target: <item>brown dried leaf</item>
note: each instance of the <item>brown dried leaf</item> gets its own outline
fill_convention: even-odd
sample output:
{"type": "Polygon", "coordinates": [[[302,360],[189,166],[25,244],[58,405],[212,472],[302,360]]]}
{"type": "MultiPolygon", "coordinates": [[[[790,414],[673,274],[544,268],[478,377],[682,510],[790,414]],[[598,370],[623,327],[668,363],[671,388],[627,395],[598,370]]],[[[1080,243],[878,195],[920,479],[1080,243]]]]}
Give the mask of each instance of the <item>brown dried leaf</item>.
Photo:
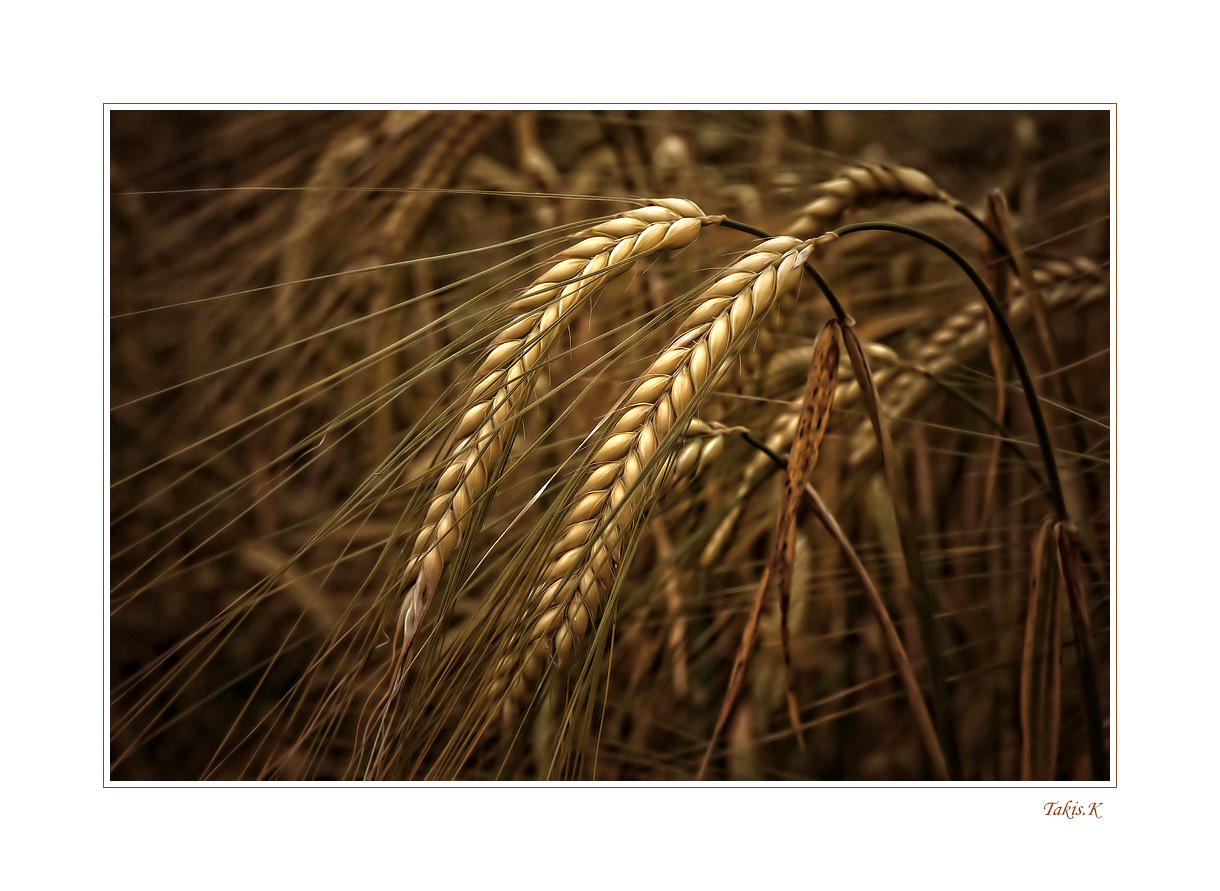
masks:
{"type": "Polygon", "coordinates": [[[787,479],[780,510],[775,548],[756,593],[754,604],[732,667],[728,689],[702,764],[697,779],[704,775],[716,742],[730,714],[744,677],[747,663],[754,644],[766,594],[772,575],[778,573],[780,580],[781,614],[781,635],[785,666],[789,716],[800,746],[804,747],[795,695],[795,679],[792,666],[787,618],[790,603],[795,551],[796,514],[807,482],[817,460],[837,382],[839,353],[837,320],[830,320],[815,340],[804,397],[787,469],[787,479]]]}
{"type": "Polygon", "coordinates": [[[797,427],[791,449],[778,523],[776,547],[771,559],[773,566],[778,562],[781,614],[781,637],[787,688],[787,701],[790,720],[800,745],[804,747],[795,692],[795,677],[791,660],[788,614],[790,608],[795,548],[797,513],[805,487],[809,480],[818,457],[837,383],[839,358],[838,321],[831,319],[816,337],[797,427]]]}

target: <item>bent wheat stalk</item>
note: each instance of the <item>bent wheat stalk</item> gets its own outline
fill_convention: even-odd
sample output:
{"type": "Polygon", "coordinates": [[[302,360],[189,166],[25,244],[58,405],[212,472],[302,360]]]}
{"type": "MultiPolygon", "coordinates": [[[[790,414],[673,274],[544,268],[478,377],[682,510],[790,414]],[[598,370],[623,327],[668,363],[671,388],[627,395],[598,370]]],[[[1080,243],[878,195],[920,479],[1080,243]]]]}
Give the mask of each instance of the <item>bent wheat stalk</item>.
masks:
{"type": "Polygon", "coordinates": [[[767,240],[739,260],[697,298],[698,308],[686,319],[681,332],[633,386],[622,413],[592,458],[590,473],[576,493],[543,579],[532,595],[537,618],[530,633],[531,644],[509,695],[518,702],[541,674],[549,654],[562,665],[585,636],[604,603],[610,587],[613,561],[621,543],[625,523],[632,518],[636,491],[656,465],[652,460],[677,422],[693,413],[731,357],[754,331],[774,302],[800,280],[803,265],[815,243],[786,236],[767,240]]]}
{"type": "Polygon", "coordinates": [[[398,588],[405,593],[399,619],[404,648],[409,646],[435,593],[446,565],[470,527],[476,503],[495,485],[500,460],[513,440],[516,422],[550,348],[565,326],[575,308],[638,259],[661,251],[683,248],[694,241],[702,227],[719,222],[719,217],[705,215],[694,203],[681,199],[661,199],[584,231],[584,239],[561,253],[559,262],[533,283],[511,307],[519,316],[493,341],[475,376],[476,381],[454,433],[445,468],[437,483],[425,519],[398,588]]]}
{"type": "MultiPolygon", "coordinates": [[[[955,367],[966,364],[988,346],[987,305],[978,299],[945,320],[924,342],[914,354],[913,361],[899,366],[883,399],[885,415],[897,419],[907,419],[937,389],[928,375],[939,377],[951,374],[955,367]]],[[[1082,259],[1073,264],[1065,261],[1034,268],[1034,275],[1044,287],[1055,285],[1045,295],[1047,309],[1057,310],[1070,306],[1080,306],[1107,294],[1107,289],[1086,276],[1093,274],[1097,267],[1082,259]],[[1083,280],[1077,282],[1070,279],[1074,275],[1083,280]]],[[[849,466],[854,473],[875,455],[876,443],[868,423],[863,422],[851,438],[849,466]]],[[[1019,294],[1008,308],[1010,324],[1019,327],[1030,320],[1032,309],[1027,295],[1019,294]]]]}
{"type": "MultiPolygon", "coordinates": [[[[845,213],[852,208],[865,208],[886,200],[903,200],[915,202],[937,201],[953,206],[957,203],[926,174],[913,168],[878,164],[862,164],[841,170],[836,177],[821,183],[817,187],[823,194],[800,210],[797,217],[784,233],[791,237],[808,238],[826,233],[840,223],[845,213]]],[[[778,335],[795,309],[795,302],[789,294],[769,316],[759,335],[756,349],[744,354],[740,364],[739,385],[756,384],[767,368],[778,335]]]]}

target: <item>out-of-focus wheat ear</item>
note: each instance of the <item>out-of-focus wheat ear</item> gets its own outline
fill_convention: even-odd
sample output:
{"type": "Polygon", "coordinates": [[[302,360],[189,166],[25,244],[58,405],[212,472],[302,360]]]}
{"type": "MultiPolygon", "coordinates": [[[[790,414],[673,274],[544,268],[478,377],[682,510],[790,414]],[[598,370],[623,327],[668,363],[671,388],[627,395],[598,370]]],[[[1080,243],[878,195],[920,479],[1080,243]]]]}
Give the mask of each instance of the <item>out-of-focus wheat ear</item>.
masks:
{"type": "Polygon", "coordinates": [[[1053,520],[1048,517],[1039,526],[1031,547],[1031,574],[1020,678],[1020,723],[1022,735],[1021,780],[1054,780],[1059,736],[1061,692],[1061,606],[1059,586],[1060,574],[1058,563],[1053,520]]]}
{"type": "Polygon", "coordinates": [[[623,543],[625,528],[652,504],[662,445],[677,435],[677,423],[690,424],[691,416],[711,392],[713,384],[780,295],[800,282],[803,264],[815,243],[781,236],[761,243],[721,274],[714,283],[696,297],[695,308],[671,343],[636,381],[592,457],[591,469],[571,500],[572,506],[559,530],[551,561],[530,600],[537,618],[513,695],[522,696],[538,679],[549,658],[563,665],[581,645],[597,620],[614,577],[613,564],[623,543]]]}
{"type": "Polygon", "coordinates": [[[461,113],[448,120],[413,168],[405,189],[395,202],[382,224],[379,239],[379,253],[388,260],[399,260],[427,221],[428,216],[442,196],[441,188],[450,184],[464,163],[493,128],[506,122],[503,113],[461,113]]]}
{"type": "Polygon", "coordinates": [[[834,229],[848,209],[871,206],[885,200],[940,201],[953,205],[954,199],[938,187],[929,176],[912,168],[875,164],[864,164],[845,169],[834,178],[819,184],[817,188],[824,194],[800,210],[796,219],[788,228],[785,234],[806,238],[834,229]]]}
{"type": "MultiPolygon", "coordinates": [[[[666,642],[672,664],[672,686],[675,699],[682,700],[689,695],[689,658],[686,632],[687,620],[681,576],[674,571],[666,574],[663,584],[666,613],[670,628],[666,642]]],[[[672,538],[663,518],[657,517],[651,522],[650,528],[656,549],[658,561],[662,566],[672,559],[674,548],[672,538]]]]}
{"type": "Polygon", "coordinates": [[[294,330],[299,321],[301,282],[309,276],[313,259],[314,244],[310,237],[315,229],[323,222],[332,203],[341,192],[335,188],[345,184],[348,167],[369,151],[373,144],[371,136],[361,127],[348,127],[334,136],[316,163],[304,190],[300,194],[292,227],[285,238],[279,261],[276,280],[285,283],[274,298],[275,327],[294,330]]]}
{"type": "MultiPolygon", "coordinates": [[[[539,139],[537,123],[537,112],[532,110],[518,112],[514,117],[514,133],[520,172],[536,187],[547,193],[555,194],[563,191],[561,174],[539,139]]],[[[559,198],[535,204],[536,218],[545,229],[558,224],[559,198]]]]}
{"type": "MultiPolygon", "coordinates": [[[[886,416],[905,420],[938,389],[933,380],[950,372],[954,366],[967,364],[988,346],[990,334],[996,330],[989,323],[990,315],[984,301],[977,301],[950,316],[917,347],[913,362],[903,364],[889,381],[882,395],[886,416]]],[[[876,455],[877,442],[871,431],[871,423],[866,419],[852,435],[848,466],[851,472],[857,472],[876,455]]],[[[1092,299],[1096,285],[1085,283],[1083,290],[1077,285],[1065,285],[1049,294],[1048,306],[1053,309],[1065,307],[1078,298],[1092,299]]],[[[1025,296],[1018,296],[1012,303],[1008,314],[1013,325],[1022,324],[1030,318],[1030,306],[1025,296]]],[[[869,352],[869,344],[864,344],[869,357],[889,360],[881,351],[869,352]]],[[[1077,267],[1060,264],[1055,267],[1061,273],[1077,267]]],[[[876,376],[880,387],[882,376],[880,370],[876,376]]]]}
{"type": "MultiPolygon", "coordinates": [[[[886,415],[902,419],[915,410],[935,388],[925,373],[938,377],[943,376],[955,366],[969,363],[974,355],[984,350],[999,335],[983,300],[976,300],[948,317],[922,342],[913,355],[913,363],[899,370],[890,380],[883,394],[886,415]]],[[[1098,278],[1102,268],[1087,258],[1080,257],[1072,260],[1048,260],[1033,262],[1032,271],[1033,278],[1046,290],[1047,309],[1058,311],[1069,306],[1086,303],[1108,293],[1108,287],[1098,278]]],[[[852,437],[849,466],[854,472],[875,454],[876,440],[869,433],[867,420],[852,437]]],[[[1003,303],[1013,325],[1023,324],[1031,318],[1032,309],[1026,293],[1022,289],[1010,303],[1003,303]]],[[[871,360],[888,358],[866,342],[865,349],[871,360]]],[[[1000,388],[1007,375],[996,375],[1000,388]]],[[[995,411],[995,417],[1002,418],[1003,412],[995,411]]],[[[880,387],[881,371],[876,375],[880,387]]]]}
{"type": "Polygon", "coordinates": [[[682,199],[657,199],[647,206],[621,215],[582,232],[583,239],[560,254],[560,261],[533,283],[510,308],[517,316],[495,339],[474,376],[474,384],[465,404],[424,521],[398,588],[404,595],[399,618],[404,650],[411,643],[452,555],[469,531],[476,507],[495,486],[503,457],[511,445],[519,419],[548,353],[576,308],[641,257],[690,245],[704,226],[718,222],[720,218],[706,215],[694,204],[682,199]]]}
{"type": "Polygon", "coordinates": [[[1060,572],[1067,590],[1081,684],[1081,689],[1090,748],[1090,760],[1094,780],[1109,780],[1109,769],[1096,675],[1096,662],[1086,598],[1080,581],[1080,570],[1072,530],[1064,523],[1056,523],[1055,532],[1060,572]]]}
{"type": "Polygon", "coordinates": [[[726,766],[726,777],[731,781],[758,781],[764,779],[762,748],[756,727],[755,708],[748,698],[736,709],[727,735],[726,766]]]}

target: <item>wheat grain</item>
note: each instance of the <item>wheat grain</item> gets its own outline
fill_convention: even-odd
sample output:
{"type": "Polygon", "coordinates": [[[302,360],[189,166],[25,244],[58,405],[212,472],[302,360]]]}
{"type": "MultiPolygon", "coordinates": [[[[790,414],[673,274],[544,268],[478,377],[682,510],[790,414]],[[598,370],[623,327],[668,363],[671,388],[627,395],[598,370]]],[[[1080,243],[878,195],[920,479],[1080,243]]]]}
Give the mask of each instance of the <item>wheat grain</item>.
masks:
{"type": "Polygon", "coordinates": [[[705,215],[695,204],[681,199],[662,199],[582,232],[583,240],[561,253],[559,262],[534,282],[510,308],[519,315],[497,336],[475,374],[476,382],[455,430],[443,473],[436,485],[424,522],[399,587],[406,592],[400,614],[405,646],[412,640],[446,565],[469,528],[475,505],[494,484],[500,460],[514,436],[513,427],[546,355],[575,308],[639,258],[664,250],[678,249],[693,242],[701,228],[721,219],[705,215]]]}

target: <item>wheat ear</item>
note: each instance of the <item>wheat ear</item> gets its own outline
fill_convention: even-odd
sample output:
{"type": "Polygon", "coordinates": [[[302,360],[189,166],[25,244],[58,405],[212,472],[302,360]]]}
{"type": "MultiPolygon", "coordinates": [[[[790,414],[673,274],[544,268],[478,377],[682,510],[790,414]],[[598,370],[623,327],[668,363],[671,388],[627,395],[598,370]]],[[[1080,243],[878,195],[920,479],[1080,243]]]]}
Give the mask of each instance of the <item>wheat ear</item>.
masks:
{"type": "Polygon", "coordinates": [[[583,240],[562,252],[557,263],[529,287],[509,308],[518,315],[495,339],[475,375],[476,382],[453,435],[453,442],[399,587],[406,592],[400,614],[405,646],[409,645],[436,590],[445,567],[469,529],[475,505],[495,483],[501,458],[513,439],[516,422],[546,356],[576,307],[640,257],[690,245],[702,228],[723,218],[705,215],[694,203],[681,199],[657,199],[647,206],[624,214],[582,232],[583,240]]]}
{"type": "Polygon", "coordinates": [[[834,227],[849,208],[869,206],[885,200],[938,201],[953,203],[953,199],[936,185],[929,176],[912,168],[875,164],[864,164],[844,169],[833,179],[821,183],[817,186],[824,194],[801,209],[797,217],[786,233],[796,237],[808,237],[828,231],[834,227]]]}
{"type": "MultiPolygon", "coordinates": [[[[722,273],[718,280],[697,297],[698,308],[687,318],[680,333],[634,384],[622,413],[592,458],[590,473],[573,498],[574,505],[561,527],[548,569],[532,595],[537,618],[530,632],[530,650],[513,686],[511,698],[518,699],[541,674],[549,653],[562,665],[580,643],[594,621],[609,590],[613,562],[627,521],[632,518],[635,495],[667,435],[682,418],[690,417],[730,359],[776,301],[800,280],[802,265],[815,244],[786,236],[767,240],[722,273]]],[[[699,432],[687,427],[687,435],[699,432]]]]}

